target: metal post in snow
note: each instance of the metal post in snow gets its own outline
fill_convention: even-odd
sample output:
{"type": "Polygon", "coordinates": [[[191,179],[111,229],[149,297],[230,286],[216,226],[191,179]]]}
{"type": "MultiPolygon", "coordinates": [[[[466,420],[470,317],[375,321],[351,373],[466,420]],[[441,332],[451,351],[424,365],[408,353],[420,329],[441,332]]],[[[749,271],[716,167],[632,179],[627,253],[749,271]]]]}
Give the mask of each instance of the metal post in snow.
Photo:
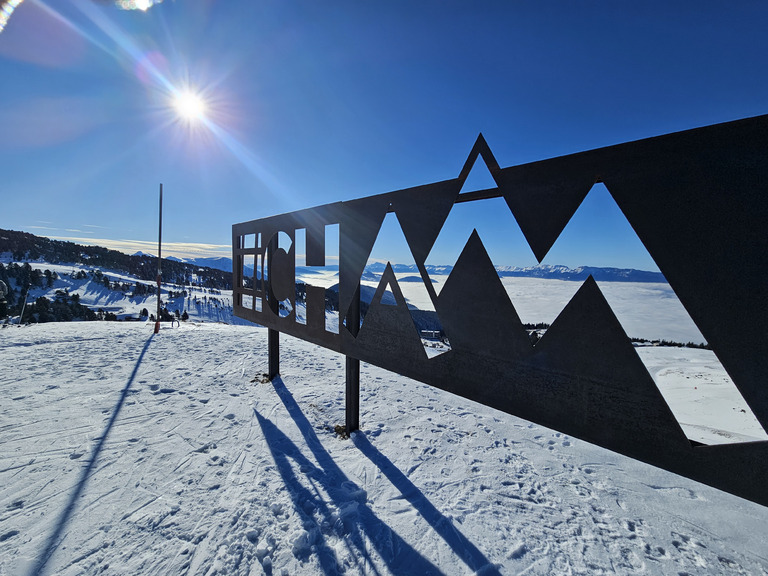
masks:
{"type": "MultiPolygon", "coordinates": [[[[268,329],[268,377],[270,381],[279,375],[279,330],[268,329]]],[[[268,280],[266,283],[268,304],[273,314],[279,315],[279,304],[272,290],[271,282],[273,278],[271,264],[272,258],[278,246],[277,236],[274,236],[268,243],[267,252],[267,270],[268,280]]]]}
{"type": "Polygon", "coordinates": [[[28,296],[29,289],[27,289],[27,291],[24,296],[24,299],[22,308],[21,313],[19,317],[19,320],[18,325],[21,325],[24,311],[26,305],[26,301],[28,296]]]}
{"type": "MultiPolygon", "coordinates": [[[[360,422],[359,415],[360,373],[360,360],[346,356],[346,363],[345,426],[348,435],[359,429],[360,422]]],[[[360,301],[361,293],[360,284],[358,283],[346,320],[347,326],[353,336],[357,336],[360,326],[360,301]]]]}
{"type": "Polygon", "coordinates": [[[157,279],[157,310],[156,321],[154,331],[155,335],[159,332],[160,324],[161,296],[161,255],[162,233],[162,210],[163,186],[161,182],[159,193],[159,222],[158,245],[158,256],[157,279]]]}

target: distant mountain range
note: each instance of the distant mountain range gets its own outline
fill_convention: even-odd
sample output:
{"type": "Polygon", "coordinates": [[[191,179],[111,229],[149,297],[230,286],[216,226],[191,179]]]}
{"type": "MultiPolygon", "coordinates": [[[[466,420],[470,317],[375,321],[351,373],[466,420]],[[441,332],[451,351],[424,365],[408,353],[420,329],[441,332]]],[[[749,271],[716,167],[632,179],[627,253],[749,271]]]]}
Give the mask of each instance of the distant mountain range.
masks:
{"type": "MultiPolygon", "coordinates": [[[[528,267],[495,266],[500,277],[528,277],[563,280],[582,281],[591,275],[597,281],[666,283],[664,276],[659,272],[654,272],[631,269],[581,266],[577,268],[571,268],[561,265],[540,265],[528,267]]],[[[409,274],[420,275],[416,265],[402,265],[396,264],[391,266],[396,274],[409,274]]],[[[429,275],[448,275],[454,267],[448,265],[438,266],[427,265],[426,269],[429,275]]],[[[375,263],[366,267],[366,272],[379,273],[383,272],[386,266],[382,263],[375,263]]]]}
{"type": "MultiPolygon", "coordinates": [[[[172,256],[163,259],[165,259],[203,268],[210,268],[232,273],[232,262],[231,258],[225,257],[187,258],[179,258],[172,256]]],[[[154,258],[157,256],[139,251],[134,254],[134,256],[148,256],[154,258]]]]}
{"type": "MultiPolygon", "coordinates": [[[[36,260],[42,258],[51,263],[88,261],[90,265],[120,268],[142,279],[154,279],[155,269],[151,261],[155,256],[141,252],[130,255],[96,246],[86,246],[39,237],[26,233],[0,229],[0,252],[10,259],[21,260],[36,260]]],[[[530,267],[496,266],[499,277],[527,277],[579,281],[584,281],[590,274],[596,281],[666,283],[664,276],[659,272],[607,267],[582,266],[575,268],[559,265],[539,265],[530,267]]],[[[163,258],[168,263],[163,267],[164,277],[180,281],[194,273],[203,278],[206,284],[218,288],[231,288],[232,259],[228,257],[180,258],[172,257],[163,258]],[[227,276],[219,277],[221,272],[226,272],[227,276]]],[[[399,275],[410,275],[400,281],[417,281],[421,277],[416,265],[393,264],[393,271],[399,275]]],[[[387,265],[381,263],[373,263],[365,268],[363,280],[377,281],[387,265]]],[[[427,265],[426,269],[429,275],[449,275],[453,268],[449,265],[427,265]]],[[[320,269],[309,267],[296,267],[296,277],[317,274],[320,269]]],[[[327,266],[322,270],[338,272],[338,266],[327,266]]],[[[254,270],[247,268],[246,273],[252,275],[254,270]]]]}
{"type": "MultiPolygon", "coordinates": [[[[559,265],[540,265],[528,267],[496,266],[499,277],[527,277],[576,281],[583,281],[590,275],[597,281],[655,283],[667,283],[662,273],[632,269],[582,266],[575,268],[559,265]]],[[[186,259],[182,262],[194,265],[204,266],[232,272],[232,259],[224,257],[216,258],[186,259]]],[[[409,281],[420,280],[420,273],[415,265],[392,264],[393,271],[397,274],[408,274],[416,276],[401,280],[409,281]]],[[[363,276],[364,280],[376,281],[386,268],[386,263],[373,263],[366,267],[363,276]]],[[[453,268],[449,265],[427,265],[426,269],[429,275],[449,275],[453,268]]],[[[318,268],[296,266],[296,276],[308,276],[319,273],[318,268]]],[[[327,266],[322,270],[338,272],[338,266],[327,266]]],[[[246,273],[252,273],[252,269],[246,269],[246,273]]]]}

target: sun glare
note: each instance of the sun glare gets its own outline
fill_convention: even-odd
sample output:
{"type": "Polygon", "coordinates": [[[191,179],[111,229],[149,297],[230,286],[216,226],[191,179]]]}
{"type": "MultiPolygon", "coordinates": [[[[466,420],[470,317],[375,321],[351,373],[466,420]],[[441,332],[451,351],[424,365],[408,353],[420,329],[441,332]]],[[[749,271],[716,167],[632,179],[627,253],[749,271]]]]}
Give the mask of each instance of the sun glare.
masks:
{"type": "Polygon", "coordinates": [[[16,8],[20,5],[23,0],[8,0],[1,3],[0,6],[0,32],[2,32],[6,26],[11,16],[16,8]]]}
{"type": "Polygon", "coordinates": [[[162,0],[116,0],[116,5],[120,8],[124,10],[135,10],[146,11],[154,5],[162,2],[162,0]]]}
{"type": "Polygon", "coordinates": [[[198,96],[191,92],[178,93],[174,100],[174,107],[181,118],[190,121],[204,118],[205,113],[205,102],[198,96]]]}

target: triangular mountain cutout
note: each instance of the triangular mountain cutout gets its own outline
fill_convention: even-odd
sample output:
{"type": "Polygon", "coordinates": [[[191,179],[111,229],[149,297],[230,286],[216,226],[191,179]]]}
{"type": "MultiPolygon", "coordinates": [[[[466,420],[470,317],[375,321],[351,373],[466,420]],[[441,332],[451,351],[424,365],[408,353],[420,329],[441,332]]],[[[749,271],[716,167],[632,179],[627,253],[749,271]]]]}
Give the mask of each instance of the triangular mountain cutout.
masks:
{"type": "MultiPolygon", "coordinates": [[[[641,268],[647,270],[655,266],[654,262],[606,188],[601,184],[597,184],[590,191],[545,258],[543,264],[557,265],[566,262],[588,267],[612,267],[620,269],[641,268]],[[623,267],[620,262],[630,262],[623,267]]],[[[704,339],[675,294],[659,273],[655,282],[647,282],[651,275],[642,275],[644,293],[654,296],[654,300],[643,299],[644,307],[638,308],[640,302],[632,298],[635,285],[622,282],[596,280],[609,304],[628,336],[643,339],[703,343],[704,339]]]]}
{"type": "Polygon", "coordinates": [[[511,362],[530,355],[532,348],[526,332],[476,231],[474,231],[467,242],[438,299],[437,310],[447,336],[453,349],[470,351],[511,362]]]}
{"type": "MultiPolygon", "coordinates": [[[[368,304],[372,305],[375,294],[379,294],[381,305],[397,306],[396,293],[401,294],[409,312],[411,322],[419,333],[423,330],[440,333],[441,329],[440,321],[436,314],[432,295],[428,290],[417,266],[410,254],[408,244],[398,218],[395,214],[390,213],[384,218],[361,280],[361,299],[364,311],[368,304]],[[381,270],[383,261],[387,262],[384,272],[379,276],[377,270],[381,270]],[[398,274],[393,271],[396,257],[398,274]],[[402,282],[397,281],[398,275],[402,278],[402,282]],[[390,269],[391,275],[385,272],[390,269]]],[[[448,347],[443,347],[433,341],[428,344],[430,357],[449,351],[448,347]]],[[[363,327],[369,319],[366,314],[362,322],[363,327]]]]}
{"type": "MultiPolygon", "coordinates": [[[[465,178],[461,187],[461,192],[463,193],[497,188],[497,185],[491,172],[491,167],[496,167],[497,165],[491,154],[490,149],[486,146],[476,144],[477,148],[477,156],[473,158],[475,155],[475,149],[471,152],[463,171],[459,179],[465,178]]],[[[481,134],[479,138],[483,138],[481,134]]]]}
{"type": "Polygon", "coordinates": [[[394,194],[391,203],[391,209],[396,213],[411,252],[415,261],[418,266],[423,265],[452,208],[461,188],[461,181],[457,179],[423,186],[402,191],[394,194]]]}
{"type": "Polygon", "coordinates": [[[412,318],[391,266],[387,264],[380,283],[372,300],[364,321],[354,344],[361,352],[380,358],[385,349],[388,356],[398,359],[406,365],[417,365],[428,358],[412,318]],[[397,305],[386,305],[381,302],[386,286],[391,287],[397,305]]]}
{"type": "Polygon", "coordinates": [[[553,404],[551,418],[555,421],[572,421],[569,425],[573,434],[606,447],[639,455],[653,455],[659,446],[673,443],[682,448],[688,443],[679,425],[615,317],[591,275],[540,341],[530,362],[548,372],[572,375],[572,384],[560,391],[561,401],[553,404]],[[572,406],[575,403],[582,407],[586,415],[584,421],[574,421],[572,406]]]}
{"type": "Polygon", "coordinates": [[[498,163],[492,153],[482,134],[479,134],[461,171],[459,178],[465,184],[478,158],[482,158],[484,163],[492,176],[495,182],[493,187],[495,187],[497,182],[495,176],[499,173],[500,169],[498,163]]]}
{"type": "Polygon", "coordinates": [[[619,268],[623,267],[641,270],[658,271],[658,267],[606,187],[601,183],[592,185],[543,260],[549,264],[566,263],[577,266],[584,265],[619,268]]]}
{"type": "Polygon", "coordinates": [[[765,352],[768,348],[768,284],[765,280],[765,271],[768,267],[768,236],[765,232],[768,212],[764,183],[768,181],[768,165],[765,161],[768,132],[765,117],[667,136],[662,147],[655,138],[633,147],[631,155],[621,154],[620,162],[603,171],[603,180],[705,336],[732,377],[764,429],[768,430],[768,404],[765,385],[768,380],[768,365],[765,352]]]}
{"type": "MultiPolygon", "coordinates": [[[[481,238],[484,248],[494,265],[512,265],[522,267],[535,266],[537,262],[528,244],[514,218],[502,198],[492,198],[483,200],[462,203],[454,205],[426,261],[427,266],[437,267],[454,265],[458,259],[472,233],[476,232],[481,238]]],[[[438,283],[433,285],[436,295],[440,294],[444,284],[438,283]]],[[[564,299],[563,306],[568,301],[564,299]]]]}
{"type": "MultiPolygon", "coordinates": [[[[626,258],[636,266],[655,267],[655,263],[605,186],[598,183],[591,189],[546,256],[543,263],[558,264],[563,259],[571,261],[579,258],[578,253],[591,254],[593,261],[581,264],[605,267],[626,258]]],[[[646,282],[639,284],[596,280],[605,299],[627,335],[636,338],[698,344],[704,343],[704,338],[672,289],[659,274],[661,282],[646,282]],[[636,297],[639,290],[643,292],[642,300],[636,297]]],[[[659,368],[660,349],[641,350],[640,358],[656,382],[679,421],[684,423],[692,408],[670,389],[679,386],[684,368],[659,368]]],[[[701,351],[712,357],[701,367],[710,366],[714,367],[694,375],[705,384],[713,373],[719,382],[722,391],[726,386],[735,406],[747,418],[753,414],[716,356],[710,352],[701,351]]],[[[707,444],[733,442],[739,437],[729,435],[730,430],[720,430],[721,434],[707,428],[682,425],[691,439],[707,444]]],[[[747,424],[753,440],[767,440],[768,436],[764,430],[750,420],[747,424]]],[[[615,265],[618,269],[632,267],[615,265]]],[[[724,421],[720,426],[727,426],[728,422],[724,421]]]]}
{"type": "Polygon", "coordinates": [[[508,205],[515,217],[538,261],[541,262],[592,186],[597,180],[595,170],[589,166],[585,168],[582,162],[564,156],[557,167],[552,166],[552,161],[545,163],[535,163],[502,169],[494,175],[508,205]]]}

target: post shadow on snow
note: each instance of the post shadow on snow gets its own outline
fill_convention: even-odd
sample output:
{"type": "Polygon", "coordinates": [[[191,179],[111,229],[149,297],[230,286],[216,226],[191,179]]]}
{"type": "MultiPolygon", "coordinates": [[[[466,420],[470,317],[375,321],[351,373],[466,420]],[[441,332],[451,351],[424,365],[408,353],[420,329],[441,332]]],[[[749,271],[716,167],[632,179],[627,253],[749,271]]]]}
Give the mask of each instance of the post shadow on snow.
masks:
{"type": "Polygon", "coordinates": [[[60,538],[64,531],[76,504],[86,485],[92,470],[98,458],[111,429],[114,424],[136,376],[144,356],[155,334],[151,334],[145,344],[137,360],[134,368],[113,410],[110,418],[102,434],[98,437],[88,462],[82,470],[78,481],[66,506],[59,517],[54,530],[48,538],[30,571],[28,576],[38,576],[42,574],[49,560],[58,546],[60,538]]]}
{"type": "Polygon", "coordinates": [[[373,446],[364,434],[359,432],[354,434],[352,440],[355,445],[387,478],[400,492],[403,496],[419,513],[424,519],[464,562],[474,571],[481,571],[483,575],[499,574],[498,570],[478,548],[451,523],[403,473],[384,455],[373,446]]]}
{"type": "MultiPolygon", "coordinates": [[[[310,461],[292,441],[271,422],[254,410],[278,469],[293,498],[295,508],[303,520],[311,541],[315,544],[321,566],[325,574],[337,574],[341,571],[335,553],[326,543],[324,536],[333,530],[340,536],[347,534],[351,537],[343,539],[348,547],[355,546],[352,557],[357,560],[358,553],[376,572],[362,537],[366,533],[379,556],[394,574],[442,574],[441,570],[420,554],[374,514],[366,504],[365,492],[347,477],[322,445],[313,428],[278,375],[273,381],[273,386],[298,428],[316,460],[316,464],[310,461]],[[299,481],[289,460],[293,460],[311,483],[322,486],[338,509],[338,513],[334,513],[317,489],[311,491],[299,481]],[[322,519],[319,526],[311,513],[318,509],[322,519]]],[[[405,476],[365,440],[357,447],[374,462],[425,518],[453,550],[472,570],[488,574],[499,574],[497,570],[479,550],[453,527],[450,523],[405,476]]]]}

